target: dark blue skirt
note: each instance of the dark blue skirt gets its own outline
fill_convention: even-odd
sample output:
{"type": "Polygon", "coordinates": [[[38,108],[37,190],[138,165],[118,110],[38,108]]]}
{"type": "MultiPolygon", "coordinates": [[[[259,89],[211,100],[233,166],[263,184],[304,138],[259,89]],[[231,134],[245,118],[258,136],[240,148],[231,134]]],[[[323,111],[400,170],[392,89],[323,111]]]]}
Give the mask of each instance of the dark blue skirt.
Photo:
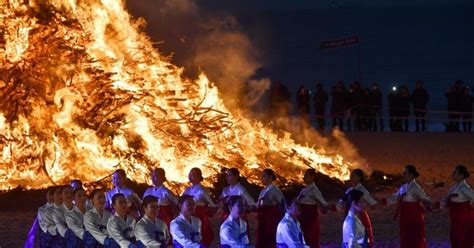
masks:
{"type": "Polygon", "coordinates": [[[86,248],[103,248],[104,246],[99,243],[88,231],[85,231],[83,237],[83,247],[86,248]]]}
{"type": "Polygon", "coordinates": [[[53,239],[56,238],[48,232],[46,232],[46,233],[41,230],[39,232],[39,248],[47,248],[52,246],[53,239]]]}
{"type": "MultiPolygon", "coordinates": [[[[140,248],[146,248],[148,247],[144,245],[141,241],[137,241],[137,247],[140,248]]],[[[165,245],[162,241],[161,243],[162,243],[160,247],[161,248],[165,248],[167,247],[166,244],[165,245]]]]}
{"type": "Polygon", "coordinates": [[[65,234],[66,246],[66,248],[82,248],[81,241],[74,233],[71,229],[68,229],[65,234]]]}

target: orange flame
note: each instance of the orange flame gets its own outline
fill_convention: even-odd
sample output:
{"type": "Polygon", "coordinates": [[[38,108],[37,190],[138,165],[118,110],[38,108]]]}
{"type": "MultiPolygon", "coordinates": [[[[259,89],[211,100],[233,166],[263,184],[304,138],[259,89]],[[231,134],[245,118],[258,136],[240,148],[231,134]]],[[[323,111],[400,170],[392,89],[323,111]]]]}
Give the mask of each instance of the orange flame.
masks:
{"type": "Polygon", "coordinates": [[[217,89],[203,73],[196,81],[182,77],[182,71],[157,52],[149,38],[140,29],[141,22],[132,20],[124,8],[122,0],[51,0],[45,1],[1,0],[2,34],[0,52],[0,148],[2,152],[0,159],[0,189],[6,190],[16,187],[39,188],[77,178],[87,182],[94,182],[108,175],[118,167],[124,168],[134,181],[150,183],[149,170],[156,165],[166,169],[168,179],[177,182],[187,182],[187,172],[193,167],[200,167],[205,177],[214,174],[221,167],[237,167],[252,180],[256,180],[257,172],[264,168],[272,168],[289,181],[296,181],[308,166],[342,181],[349,177],[349,169],[358,165],[338,155],[329,155],[324,149],[299,145],[287,134],[279,136],[261,123],[246,118],[240,110],[227,109],[217,89]]]}

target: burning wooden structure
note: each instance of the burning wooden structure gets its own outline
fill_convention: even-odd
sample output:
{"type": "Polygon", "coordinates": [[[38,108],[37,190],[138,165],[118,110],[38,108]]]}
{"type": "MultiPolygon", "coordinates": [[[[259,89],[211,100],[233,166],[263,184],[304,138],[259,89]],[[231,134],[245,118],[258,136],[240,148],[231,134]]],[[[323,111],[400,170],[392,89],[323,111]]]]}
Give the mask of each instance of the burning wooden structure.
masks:
{"type": "Polygon", "coordinates": [[[0,14],[0,119],[0,191],[17,187],[40,188],[78,178],[85,182],[95,182],[107,176],[117,168],[125,168],[132,180],[140,183],[149,182],[149,169],[156,166],[165,168],[169,181],[185,182],[190,168],[199,166],[207,177],[225,167],[238,167],[251,182],[257,180],[258,172],[264,168],[273,168],[286,183],[298,180],[305,169],[311,167],[328,176],[341,180],[348,179],[350,169],[358,164],[322,147],[310,147],[298,144],[288,134],[278,135],[258,121],[248,119],[240,110],[230,109],[224,103],[218,89],[203,74],[195,81],[182,76],[183,69],[172,64],[169,58],[160,55],[142,29],[144,23],[129,16],[122,1],[114,0],[61,1],[57,0],[38,1],[34,0],[2,0],[0,14]]]}

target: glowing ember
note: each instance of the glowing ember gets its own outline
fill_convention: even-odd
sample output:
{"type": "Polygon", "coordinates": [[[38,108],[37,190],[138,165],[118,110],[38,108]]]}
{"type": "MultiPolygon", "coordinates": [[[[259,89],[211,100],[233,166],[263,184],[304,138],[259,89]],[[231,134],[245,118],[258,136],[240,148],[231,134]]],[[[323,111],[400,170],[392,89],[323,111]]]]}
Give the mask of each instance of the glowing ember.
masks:
{"type": "Polygon", "coordinates": [[[287,134],[280,137],[262,124],[245,118],[239,110],[230,110],[225,107],[217,89],[203,74],[196,82],[182,77],[182,69],[173,65],[158,53],[147,36],[140,29],[141,22],[134,22],[124,8],[123,2],[116,0],[63,1],[1,0],[0,73],[0,189],[7,190],[15,187],[38,188],[78,178],[86,182],[94,182],[107,176],[118,167],[124,168],[134,181],[149,183],[149,169],[157,165],[165,168],[169,181],[185,182],[190,168],[199,166],[207,177],[222,167],[239,167],[243,174],[256,181],[259,169],[271,167],[289,181],[298,180],[303,170],[311,166],[325,174],[342,180],[348,178],[350,168],[356,165],[335,154],[331,155],[322,148],[314,148],[298,145],[287,134]]]}

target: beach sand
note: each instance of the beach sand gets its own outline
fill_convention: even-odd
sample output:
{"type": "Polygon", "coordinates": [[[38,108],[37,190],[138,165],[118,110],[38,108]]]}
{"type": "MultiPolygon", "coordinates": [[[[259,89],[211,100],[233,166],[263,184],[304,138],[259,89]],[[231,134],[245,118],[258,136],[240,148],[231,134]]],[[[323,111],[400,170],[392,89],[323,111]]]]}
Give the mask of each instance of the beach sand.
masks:
{"type": "MultiPolygon", "coordinates": [[[[454,165],[462,163],[472,170],[474,162],[474,136],[463,134],[429,133],[425,134],[407,133],[350,133],[346,136],[358,149],[360,153],[369,163],[371,168],[390,174],[399,174],[405,164],[411,163],[417,166],[421,176],[418,180],[428,195],[435,201],[441,200],[448,190],[451,184],[450,176],[454,165]]],[[[30,197],[24,197],[18,202],[14,202],[0,195],[0,248],[15,248],[23,246],[26,236],[36,216],[36,210],[43,200],[30,197]],[[13,204],[20,206],[18,210],[13,204]]],[[[398,222],[393,217],[397,206],[390,206],[368,211],[373,221],[375,239],[378,245],[375,247],[398,247],[398,222]]],[[[438,209],[426,214],[426,226],[427,238],[430,243],[430,247],[449,247],[448,241],[449,223],[446,210],[438,209]]],[[[343,218],[343,213],[330,213],[321,215],[321,242],[324,247],[340,247],[341,233],[343,218]]],[[[385,187],[382,191],[371,189],[373,195],[377,198],[385,198],[395,191],[396,187],[389,188],[385,187]]],[[[256,221],[255,214],[250,214],[250,226],[251,240],[255,242],[255,235],[256,221]]],[[[217,215],[212,218],[213,229],[216,235],[215,242],[218,242],[217,232],[222,218],[217,215]]],[[[323,193],[330,202],[335,202],[338,196],[327,195],[323,190],[323,193]]],[[[471,177],[468,183],[473,184],[471,177]]]]}

